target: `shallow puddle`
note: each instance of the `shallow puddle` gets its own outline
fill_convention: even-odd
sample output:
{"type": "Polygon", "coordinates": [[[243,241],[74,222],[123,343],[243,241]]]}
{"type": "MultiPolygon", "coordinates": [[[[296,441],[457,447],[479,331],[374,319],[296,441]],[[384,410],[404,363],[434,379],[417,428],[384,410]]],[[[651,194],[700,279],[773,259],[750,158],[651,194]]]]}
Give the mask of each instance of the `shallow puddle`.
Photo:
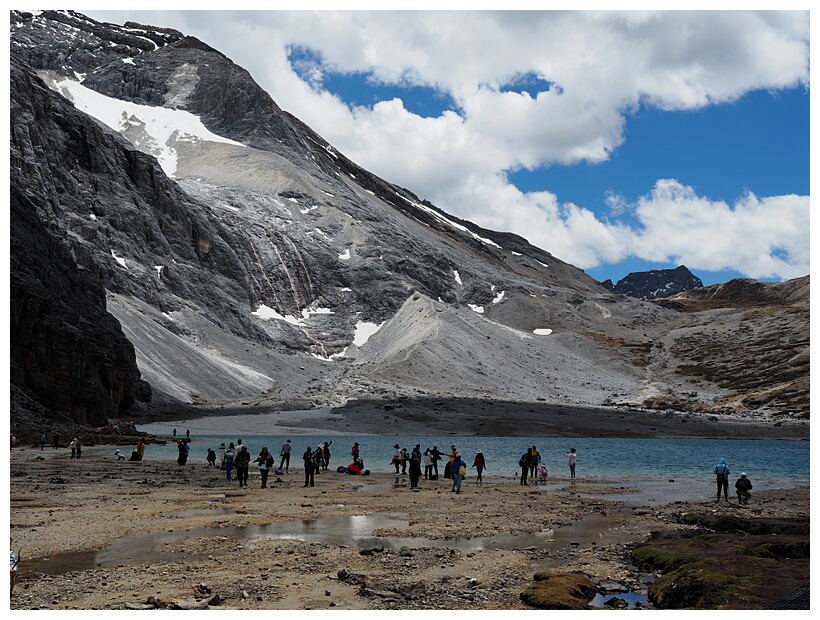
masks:
{"type": "MultiPolygon", "coordinates": [[[[295,540],[354,547],[361,550],[381,545],[385,548],[397,550],[402,547],[455,549],[464,551],[525,549],[534,548],[541,550],[575,549],[595,545],[628,542],[634,537],[618,528],[618,520],[625,516],[611,513],[607,515],[591,515],[571,525],[533,534],[500,533],[489,537],[446,539],[433,539],[417,536],[395,537],[380,537],[372,535],[375,529],[395,529],[415,533],[408,520],[399,515],[387,514],[363,515],[326,519],[309,519],[239,527],[194,529],[154,533],[120,539],[97,552],[66,553],[43,558],[26,559],[20,566],[20,576],[23,580],[30,573],[60,574],[72,571],[115,566],[123,564],[153,564],[178,560],[182,556],[191,561],[207,557],[207,554],[185,554],[184,550],[171,549],[170,545],[187,539],[209,537],[236,539],[242,544],[262,540],[295,540]]],[[[214,510],[196,510],[187,516],[197,516],[201,513],[214,514],[214,510]]],[[[226,553],[234,548],[235,540],[226,541],[226,553]]]]}

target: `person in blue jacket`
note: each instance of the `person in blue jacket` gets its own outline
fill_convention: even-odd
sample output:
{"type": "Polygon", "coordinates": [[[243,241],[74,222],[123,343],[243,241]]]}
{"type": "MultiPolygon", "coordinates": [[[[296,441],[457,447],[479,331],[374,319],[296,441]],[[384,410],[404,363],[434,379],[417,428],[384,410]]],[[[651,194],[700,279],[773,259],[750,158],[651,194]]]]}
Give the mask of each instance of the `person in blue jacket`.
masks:
{"type": "Polygon", "coordinates": [[[719,502],[722,489],[725,500],[728,502],[728,479],[730,472],[729,467],[727,466],[725,458],[721,458],[719,462],[716,466],[713,472],[716,474],[717,486],[717,501],[719,502]]]}
{"type": "Polygon", "coordinates": [[[451,472],[453,483],[451,491],[454,491],[458,494],[460,494],[461,484],[463,476],[460,472],[462,467],[464,467],[466,472],[466,464],[461,457],[460,453],[455,452],[453,456],[454,456],[451,466],[451,472]]]}

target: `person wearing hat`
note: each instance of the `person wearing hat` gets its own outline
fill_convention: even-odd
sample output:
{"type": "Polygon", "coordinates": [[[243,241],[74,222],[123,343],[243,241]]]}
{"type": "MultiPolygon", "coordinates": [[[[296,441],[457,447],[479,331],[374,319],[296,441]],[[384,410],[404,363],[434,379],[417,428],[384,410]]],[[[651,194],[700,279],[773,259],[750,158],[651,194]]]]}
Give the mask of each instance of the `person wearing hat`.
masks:
{"type": "Polygon", "coordinates": [[[123,455],[119,449],[116,449],[114,454],[115,458],[117,461],[126,460],[124,455],[123,455]]]}
{"type": "Polygon", "coordinates": [[[399,444],[395,444],[394,447],[395,451],[391,462],[395,467],[395,473],[398,474],[400,473],[401,453],[399,444]]]}
{"type": "Polygon", "coordinates": [[[750,492],[752,488],[752,483],[748,478],[746,472],[741,473],[740,477],[735,484],[739,504],[748,504],[749,498],[751,497],[750,492]]]}
{"type": "Polygon", "coordinates": [[[485,458],[481,450],[478,450],[475,457],[473,467],[477,469],[477,473],[476,484],[483,484],[482,473],[486,466],[485,458]]]}

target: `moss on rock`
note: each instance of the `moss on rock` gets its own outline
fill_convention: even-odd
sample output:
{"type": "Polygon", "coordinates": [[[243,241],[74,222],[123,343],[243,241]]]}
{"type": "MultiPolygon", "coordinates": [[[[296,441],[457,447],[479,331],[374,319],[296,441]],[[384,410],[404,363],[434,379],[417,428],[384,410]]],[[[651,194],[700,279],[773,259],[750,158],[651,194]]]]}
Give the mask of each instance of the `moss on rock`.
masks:
{"type": "Polygon", "coordinates": [[[589,601],[593,598],[596,591],[592,582],[588,576],[580,573],[536,573],[534,577],[535,583],[532,587],[524,591],[520,595],[521,600],[528,605],[542,609],[569,610],[589,609],[589,601]]]}

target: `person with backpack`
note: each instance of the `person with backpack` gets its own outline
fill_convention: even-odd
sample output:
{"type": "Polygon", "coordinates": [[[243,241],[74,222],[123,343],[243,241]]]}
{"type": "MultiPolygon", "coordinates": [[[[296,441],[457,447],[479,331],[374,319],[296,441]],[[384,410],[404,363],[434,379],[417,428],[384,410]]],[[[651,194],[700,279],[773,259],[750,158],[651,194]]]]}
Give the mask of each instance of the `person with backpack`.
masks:
{"type": "Polygon", "coordinates": [[[728,479],[730,472],[729,468],[726,462],[725,458],[721,458],[719,462],[715,467],[714,472],[716,476],[717,486],[717,502],[720,502],[721,491],[722,491],[725,499],[728,503],[728,479]]]}
{"type": "Polygon", "coordinates": [[[454,452],[452,456],[452,460],[450,468],[453,481],[451,492],[455,491],[458,494],[460,494],[462,480],[466,475],[466,463],[461,458],[460,453],[454,452]]]}

